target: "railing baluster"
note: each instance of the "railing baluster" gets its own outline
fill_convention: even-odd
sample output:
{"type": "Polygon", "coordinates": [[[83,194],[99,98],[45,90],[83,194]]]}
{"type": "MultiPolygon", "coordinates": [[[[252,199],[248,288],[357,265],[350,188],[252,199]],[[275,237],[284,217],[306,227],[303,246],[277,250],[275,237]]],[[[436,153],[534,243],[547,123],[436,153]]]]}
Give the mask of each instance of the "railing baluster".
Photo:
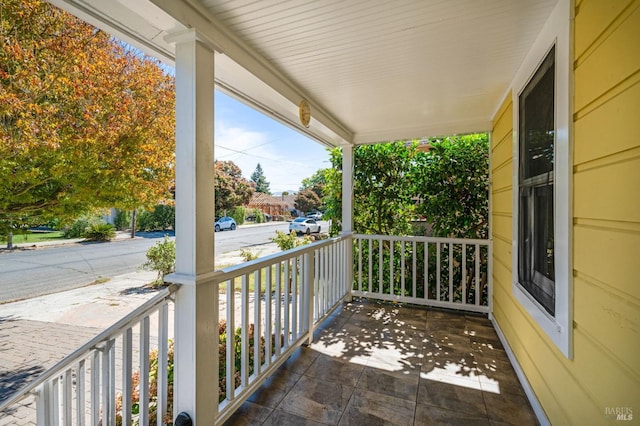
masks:
{"type": "Polygon", "coordinates": [[[246,387],[248,384],[249,368],[249,354],[250,350],[249,339],[249,290],[248,286],[249,278],[247,274],[243,274],[241,280],[241,295],[242,299],[241,306],[241,370],[241,386],[246,387]]]}
{"type": "Polygon", "coordinates": [[[320,281],[322,278],[322,273],[320,259],[322,255],[322,249],[314,250],[313,262],[314,266],[313,271],[313,290],[314,298],[313,321],[311,321],[311,325],[315,324],[316,320],[320,319],[320,300],[321,296],[320,291],[320,281]]]}
{"type": "Polygon", "coordinates": [[[440,258],[441,246],[439,241],[436,246],[436,252],[437,250],[436,257],[436,300],[440,301],[441,299],[440,291],[441,287],[441,265],[440,258]]]}
{"type": "Polygon", "coordinates": [[[297,280],[298,272],[298,256],[292,258],[292,263],[291,280],[292,284],[291,289],[292,299],[291,303],[292,307],[291,322],[292,320],[292,339],[297,339],[298,335],[298,313],[297,292],[298,278],[297,280]]]}
{"type": "Polygon", "coordinates": [[[412,297],[417,297],[417,246],[415,241],[413,241],[412,244],[412,297]]]}
{"type": "Polygon", "coordinates": [[[308,334],[307,343],[311,344],[313,340],[314,305],[314,294],[313,292],[315,279],[314,278],[314,252],[310,253],[305,253],[303,257],[303,263],[304,267],[303,272],[304,276],[303,285],[305,289],[305,300],[304,300],[306,309],[305,312],[305,332],[308,334]]]}
{"type": "Polygon", "coordinates": [[[125,330],[123,337],[123,377],[122,406],[122,424],[131,425],[132,389],[132,378],[133,366],[132,368],[133,356],[132,344],[133,340],[132,337],[133,333],[130,327],[125,330]]]}
{"type": "Polygon", "coordinates": [[[383,268],[383,240],[379,238],[378,242],[379,260],[379,275],[378,292],[379,294],[383,294],[383,283],[384,279],[383,268]]]}
{"type": "Polygon", "coordinates": [[[448,254],[449,260],[449,278],[449,298],[448,296],[449,302],[453,302],[453,277],[454,273],[453,268],[453,243],[448,243],[449,255],[448,254]]]}
{"type": "Polygon", "coordinates": [[[389,238],[389,250],[390,254],[389,263],[389,287],[390,285],[389,291],[389,295],[393,295],[394,293],[394,261],[395,247],[395,243],[393,239],[389,238]]]}
{"type": "Polygon", "coordinates": [[[55,377],[51,382],[51,404],[52,408],[51,413],[51,424],[55,426],[60,425],[60,404],[59,391],[60,393],[59,377],[55,377]]]}
{"type": "Polygon", "coordinates": [[[100,353],[96,350],[93,354],[91,361],[91,412],[92,426],[98,426],[100,422],[101,411],[100,408],[100,353]]]}
{"type": "Polygon", "coordinates": [[[149,341],[150,321],[148,316],[145,316],[140,323],[140,369],[139,392],[139,414],[140,424],[149,425],[149,341]]]}
{"type": "Polygon", "coordinates": [[[235,397],[235,365],[234,361],[235,345],[235,296],[234,292],[235,284],[235,279],[231,279],[227,281],[227,310],[226,315],[227,319],[226,326],[226,340],[227,344],[226,351],[226,399],[232,401],[235,397]]]}
{"type": "Polygon", "coordinates": [[[463,243],[462,246],[462,302],[463,304],[467,304],[467,295],[466,297],[467,291],[467,287],[466,282],[467,278],[466,263],[467,253],[466,249],[467,247],[466,243],[463,243]]]}
{"type": "Polygon", "coordinates": [[[276,356],[279,356],[281,352],[282,337],[282,317],[281,319],[282,301],[281,289],[282,287],[282,278],[281,263],[279,260],[276,266],[276,278],[275,305],[275,322],[276,330],[275,336],[276,340],[275,345],[275,352],[276,356]]]}
{"type": "Polygon", "coordinates": [[[85,426],[85,409],[86,411],[85,386],[86,375],[85,368],[85,360],[83,359],[79,361],[76,370],[76,410],[77,424],[80,426],[85,426]]]}
{"type": "Polygon", "coordinates": [[[400,296],[404,296],[405,294],[405,242],[401,240],[401,272],[400,270],[401,276],[401,285],[400,296]]]}
{"type": "Polygon", "coordinates": [[[261,366],[260,351],[262,330],[261,323],[262,325],[261,314],[261,275],[262,269],[259,269],[254,272],[254,304],[253,302],[254,310],[254,333],[253,337],[254,341],[254,361],[253,365],[254,369],[254,375],[259,375],[261,370],[261,366]]]}
{"type": "Polygon", "coordinates": [[[424,244],[424,294],[425,300],[429,300],[429,243],[425,241],[424,244]]]}
{"type": "Polygon", "coordinates": [[[110,385],[111,383],[109,375],[110,364],[108,343],[106,341],[101,349],[102,353],[101,365],[102,369],[101,385],[102,391],[102,425],[110,426],[110,415],[111,411],[110,402],[110,385]]]}
{"type": "Polygon", "coordinates": [[[63,373],[62,392],[62,424],[72,424],[72,384],[71,375],[72,371],[70,367],[63,373]]]}
{"type": "Polygon", "coordinates": [[[359,238],[357,239],[358,243],[358,290],[362,292],[362,240],[363,239],[359,238]]]}
{"type": "MultiPolygon", "coordinates": [[[[157,426],[163,426],[163,417],[168,408],[168,303],[164,302],[161,306],[158,315],[158,362],[157,385],[157,426]]],[[[122,423],[128,425],[129,423],[122,423]]]]}
{"type": "Polygon", "coordinates": [[[368,254],[368,276],[369,292],[372,293],[373,291],[372,283],[373,283],[372,277],[373,273],[372,258],[373,260],[373,239],[369,237],[368,242],[369,251],[368,254]]]}
{"type": "Polygon", "coordinates": [[[272,346],[273,342],[272,337],[272,327],[271,329],[272,319],[272,270],[273,266],[269,265],[266,269],[265,284],[265,366],[267,366],[271,363],[272,351],[272,346]]]}
{"type": "Polygon", "coordinates": [[[478,306],[480,305],[480,247],[478,243],[475,246],[475,305],[478,306]]]}
{"type": "Polygon", "coordinates": [[[290,297],[291,285],[290,264],[290,260],[289,258],[285,260],[284,267],[284,279],[285,281],[284,296],[284,344],[283,348],[289,347],[290,340],[291,336],[290,331],[290,297]]]}

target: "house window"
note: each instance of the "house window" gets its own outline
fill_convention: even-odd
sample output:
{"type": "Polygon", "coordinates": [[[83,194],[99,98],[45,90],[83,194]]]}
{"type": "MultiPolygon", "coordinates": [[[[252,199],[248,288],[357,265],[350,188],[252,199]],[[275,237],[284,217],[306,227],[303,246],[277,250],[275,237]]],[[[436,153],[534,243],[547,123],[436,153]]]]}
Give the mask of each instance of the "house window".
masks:
{"type": "Polygon", "coordinates": [[[550,51],[519,96],[519,167],[518,176],[519,180],[518,269],[518,282],[551,316],[555,316],[554,211],[554,150],[556,133],[555,128],[555,47],[550,51]]]}
{"type": "Polygon", "coordinates": [[[572,1],[562,0],[557,3],[534,43],[527,53],[512,82],[513,120],[514,130],[513,155],[512,288],[513,296],[528,315],[567,358],[572,358],[573,338],[573,299],[572,230],[573,226],[572,195],[572,109],[573,72],[572,67],[572,1]]]}

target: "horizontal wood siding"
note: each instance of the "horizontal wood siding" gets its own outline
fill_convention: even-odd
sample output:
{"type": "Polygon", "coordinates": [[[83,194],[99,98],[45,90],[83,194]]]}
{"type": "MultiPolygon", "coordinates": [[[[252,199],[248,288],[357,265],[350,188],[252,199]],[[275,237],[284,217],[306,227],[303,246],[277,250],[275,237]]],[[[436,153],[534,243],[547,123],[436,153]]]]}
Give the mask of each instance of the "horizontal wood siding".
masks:
{"type": "Polygon", "coordinates": [[[576,9],[575,34],[574,187],[574,284],[575,360],[571,368],[595,403],[600,415],[609,407],[632,407],[635,421],[640,414],[640,302],[640,279],[636,272],[640,254],[640,1],[620,0],[609,2],[589,0],[580,2],[576,9]]]}
{"type": "Polygon", "coordinates": [[[494,314],[545,412],[552,424],[616,424],[615,416],[606,416],[606,408],[628,407],[633,409],[634,421],[640,416],[640,277],[637,272],[640,259],[640,0],[612,1],[585,0],[576,2],[574,68],[575,88],[573,158],[574,359],[567,360],[512,295],[512,157],[512,115],[503,113],[512,107],[510,94],[496,115],[492,145],[492,209],[494,248],[494,314]]]}

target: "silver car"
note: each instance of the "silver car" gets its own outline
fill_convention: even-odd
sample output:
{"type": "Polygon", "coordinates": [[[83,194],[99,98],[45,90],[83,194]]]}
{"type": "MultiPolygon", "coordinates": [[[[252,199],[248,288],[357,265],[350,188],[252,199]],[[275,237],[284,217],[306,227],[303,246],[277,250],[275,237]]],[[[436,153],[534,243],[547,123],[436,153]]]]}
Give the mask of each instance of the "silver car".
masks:
{"type": "Polygon", "coordinates": [[[294,231],[298,234],[302,234],[303,233],[308,235],[312,233],[319,233],[321,229],[320,225],[313,219],[310,218],[300,217],[291,222],[289,226],[289,232],[294,231]]]}
{"type": "Polygon", "coordinates": [[[224,217],[219,218],[216,222],[214,226],[215,232],[228,229],[232,231],[236,229],[236,223],[234,219],[230,217],[224,217]]]}

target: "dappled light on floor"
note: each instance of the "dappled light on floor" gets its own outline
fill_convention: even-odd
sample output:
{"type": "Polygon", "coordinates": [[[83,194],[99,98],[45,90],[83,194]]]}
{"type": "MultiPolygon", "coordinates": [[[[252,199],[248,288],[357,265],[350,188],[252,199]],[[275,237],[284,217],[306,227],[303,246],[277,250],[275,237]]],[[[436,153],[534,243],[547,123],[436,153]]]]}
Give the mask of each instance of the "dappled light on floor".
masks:
{"type": "Polygon", "coordinates": [[[484,316],[369,301],[356,301],[343,305],[316,330],[313,343],[296,351],[282,366],[229,420],[227,424],[394,424],[484,424],[499,423],[523,425],[538,424],[506,354],[489,320],[484,316]]]}

